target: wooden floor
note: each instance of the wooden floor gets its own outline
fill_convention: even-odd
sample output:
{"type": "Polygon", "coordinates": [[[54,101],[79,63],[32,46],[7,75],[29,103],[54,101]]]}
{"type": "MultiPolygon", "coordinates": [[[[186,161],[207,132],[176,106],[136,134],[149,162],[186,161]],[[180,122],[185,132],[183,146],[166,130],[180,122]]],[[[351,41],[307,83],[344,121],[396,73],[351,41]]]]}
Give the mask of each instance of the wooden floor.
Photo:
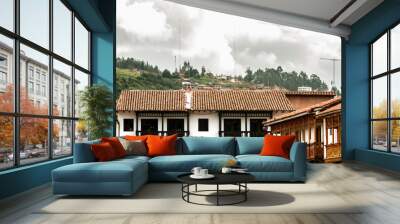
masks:
{"type": "Polygon", "coordinates": [[[0,223],[21,223],[36,224],[65,223],[80,223],[131,224],[187,224],[215,224],[226,223],[230,224],[277,223],[302,223],[306,224],[319,223],[359,223],[400,224],[400,174],[390,172],[357,163],[343,163],[341,164],[309,164],[308,182],[316,183],[341,197],[349,203],[362,202],[367,206],[362,208],[361,213],[351,214],[235,214],[131,214],[35,214],[33,210],[53,200],[49,186],[45,186],[7,200],[0,202],[0,223]]]}

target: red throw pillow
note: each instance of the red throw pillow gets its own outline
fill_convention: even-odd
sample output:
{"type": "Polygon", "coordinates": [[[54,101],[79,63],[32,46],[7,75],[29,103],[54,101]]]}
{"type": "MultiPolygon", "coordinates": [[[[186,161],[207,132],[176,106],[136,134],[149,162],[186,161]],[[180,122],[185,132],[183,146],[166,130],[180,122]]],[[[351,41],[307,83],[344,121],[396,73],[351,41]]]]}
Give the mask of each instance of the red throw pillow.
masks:
{"type": "Polygon", "coordinates": [[[176,153],[176,145],[177,135],[175,134],[176,135],[166,136],[158,136],[152,135],[147,137],[148,156],[152,157],[166,155],[175,155],[176,153]]]}
{"type": "Polygon", "coordinates": [[[108,161],[116,159],[117,157],[115,154],[115,152],[111,144],[107,142],[103,142],[98,144],[93,144],[91,145],[91,149],[97,161],[103,162],[104,161],[108,161]]]}
{"type": "Polygon", "coordinates": [[[120,142],[118,138],[116,137],[103,137],[101,140],[101,142],[106,142],[110,143],[114,151],[117,158],[125,157],[126,156],[126,152],[123,146],[120,142]]]}
{"type": "Polygon", "coordinates": [[[148,137],[148,135],[138,136],[130,136],[128,135],[124,137],[126,140],[135,141],[140,140],[144,142],[146,142],[146,141],[148,137]]]}
{"type": "Polygon", "coordinates": [[[265,135],[264,140],[263,148],[262,149],[260,155],[265,156],[278,156],[283,157],[289,159],[290,155],[290,149],[292,145],[296,138],[297,137],[292,135],[288,136],[281,136],[265,135]]]}

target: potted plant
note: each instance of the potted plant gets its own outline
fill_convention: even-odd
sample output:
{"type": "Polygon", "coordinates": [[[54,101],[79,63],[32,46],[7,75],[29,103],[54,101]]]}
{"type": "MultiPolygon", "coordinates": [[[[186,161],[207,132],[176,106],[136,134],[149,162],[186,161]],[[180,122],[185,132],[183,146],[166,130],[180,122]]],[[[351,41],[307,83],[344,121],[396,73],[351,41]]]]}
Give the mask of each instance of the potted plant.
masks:
{"type": "Polygon", "coordinates": [[[100,84],[96,84],[85,88],[80,94],[80,106],[82,109],[82,117],[83,121],[78,122],[80,129],[83,124],[87,127],[87,132],[89,140],[97,139],[103,137],[110,136],[109,128],[112,127],[113,105],[113,95],[111,91],[105,86],[100,84]]]}

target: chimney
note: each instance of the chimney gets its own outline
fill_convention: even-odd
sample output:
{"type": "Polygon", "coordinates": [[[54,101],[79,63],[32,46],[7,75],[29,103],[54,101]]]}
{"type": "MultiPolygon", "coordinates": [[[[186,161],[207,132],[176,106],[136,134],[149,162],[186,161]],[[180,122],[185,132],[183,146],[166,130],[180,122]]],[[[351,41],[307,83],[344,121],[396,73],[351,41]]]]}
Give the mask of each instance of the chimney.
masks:
{"type": "Polygon", "coordinates": [[[192,105],[192,90],[190,89],[186,89],[185,92],[185,109],[191,109],[192,105]]]}

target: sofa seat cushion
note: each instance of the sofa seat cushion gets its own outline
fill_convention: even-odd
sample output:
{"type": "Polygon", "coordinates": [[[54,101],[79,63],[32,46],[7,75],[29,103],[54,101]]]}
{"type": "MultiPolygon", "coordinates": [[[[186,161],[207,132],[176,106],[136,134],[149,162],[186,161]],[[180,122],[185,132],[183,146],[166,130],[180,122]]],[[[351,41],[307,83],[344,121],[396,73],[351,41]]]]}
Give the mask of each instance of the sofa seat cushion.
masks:
{"type": "MultiPolygon", "coordinates": [[[[118,160],[106,162],[102,162],[80,163],[72,164],[57,168],[52,172],[53,176],[53,181],[60,182],[132,182],[132,177],[137,175],[141,176],[140,172],[147,171],[147,163],[139,159],[121,159],[123,160],[118,160]]],[[[143,173],[143,175],[147,176],[147,173],[143,173]]]]}
{"type": "Polygon", "coordinates": [[[293,162],[285,158],[276,156],[271,156],[249,155],[239,155],[235,157],[238,160],[239,164],[242,168],[247,168],[249,172],[292,172],[293,170],[293,162]]]}
{"type": "Polygon", "coordinates": [[[210,155],[204,154],[206,155],[185,155],[163,156],[155,157],[149,160],[149,170],[153,172],[157,171],[168,172],[190,172],[193,167],[200,167],[208,169],[214,172],[218,171],[226,164],[228,160],[235,159],[232,155],[218,155],[214,154],[210,155]]]}

